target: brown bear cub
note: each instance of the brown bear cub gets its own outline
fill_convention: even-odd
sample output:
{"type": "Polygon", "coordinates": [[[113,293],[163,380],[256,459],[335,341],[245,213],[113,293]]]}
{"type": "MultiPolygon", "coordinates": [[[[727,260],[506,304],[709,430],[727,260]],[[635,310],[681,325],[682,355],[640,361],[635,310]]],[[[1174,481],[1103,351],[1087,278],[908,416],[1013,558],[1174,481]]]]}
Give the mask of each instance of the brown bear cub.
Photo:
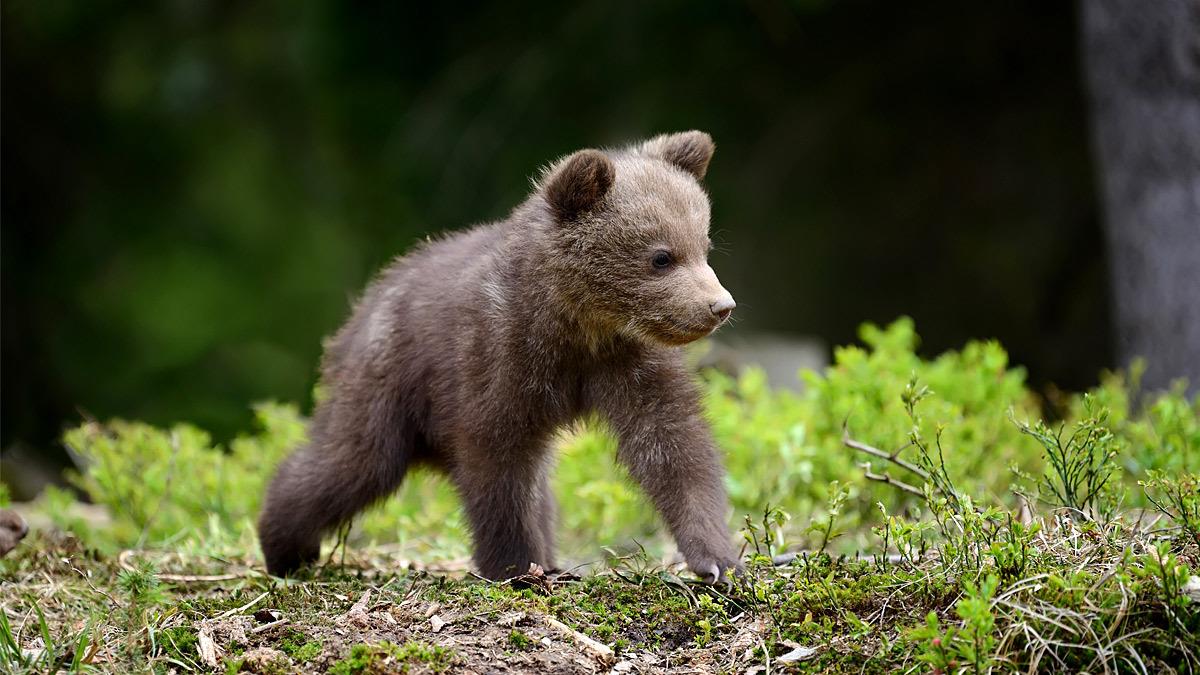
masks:
{"type": "Polygon", "coordinates": [[[552,437],[558,428],[593,411],[609,421],[620,442],[617,458],[651,497],[693,573],[712,583],[740,564],[728,532],[723,470],[679,346],[708,335],[728,318],[735,304],[707,262],[710,204],[700,184],[715,148],[708,134],[695,131],[662,136],[622,150],[581,150],[547,167],[531,195],[505,219],[427,243],[395,261],[369,286],[346,324],[327,342],[321,378],[327,395],[316,407],[309,432],[310,442],[282,463],[267,492],[258,531],[269,572],[281,576],[317,559],[322,536],[396,489],[410,467],[423,463],[446,471],[462,500],[473,533],[475,562],[481,575],[497,580],[527,574],[532,563],[553,569],[556,502],[550,484],[552,437]]]}

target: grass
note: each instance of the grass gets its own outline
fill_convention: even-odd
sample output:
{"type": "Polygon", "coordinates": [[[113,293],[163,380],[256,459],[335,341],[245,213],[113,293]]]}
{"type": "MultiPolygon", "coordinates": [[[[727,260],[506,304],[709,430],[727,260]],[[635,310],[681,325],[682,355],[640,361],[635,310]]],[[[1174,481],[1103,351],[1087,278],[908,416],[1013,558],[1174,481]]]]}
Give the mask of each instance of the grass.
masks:
{"type": "MultiPolygon", "coordinates": [[[[5,562],[0,657],[8,672],[181,670],[200,671],[274,668],[276,672],[442,672],[454,668],[509,668],[517,672],[598,666],[605,661],[547,622],[548,617],[614,649],[615,657],[669,672],[741,672],[756,666],[811,672],[886,672],[911,667],[956,672],[1023,670],[1038,666],[1053,671],[1195,672],[1200,624],[1195,601],[1182,592],[1197,551],[1175,552],[1146,527],[1114,522],[1102,527],[1058,517],[1029,528],[1027,569],[1004,578],[987,562],[973,576],[932,550],[912,563],[885,557],[801,556],[780,567],[755,558],[747,578],[731,589],[707,587],[683,579],[676,569],[629,559],[579,579],[523,590],[462,575],[390,570],[368,557],[354,556],[345,567],[328,567],[304,581],[287,583],[261,575],[252,559],[219,562],[150,552],[115,559],[96,555],[71,536],[40,536],[5,562]],[[120,581],[150,571],[159,586],[149,599],[143,585],[120,581]],[[804,662],[778,663],[797,644],[813,650],[804,662]],[[234,577],[210,582],[202,576],[217,566],[234,577]],[[205,640],[217,648],[205,655],[205,640]]],[[[998,548],[970,553],[995,560],[998,548]]]]}
{"type": "Polygon", "coordinates": [[[156,429],[136,422],[87,423],[67,435],[67,443],[90,464],[74,481],[106,512],[107,520],[85,520],[68,492],[51,492],[33,507],[44,524],[0,565],[0,672],[459,672],[589,672],[614,666],[650,672],[1196,672],[1200,667],[1200,497],[1196,472],[1200,442],[1200,401],[1174,392],[1139,395],[1136,374],[1112,375],[1087,394],[1035,396],[995,343],[974,343],[931,360],[918,357],[912,324],[902,321],[884,329],[865,327],[863,347],[841,348],[827,372],[807,375],[804,395],[769,391],[759,373],[705,376],[707,410],[729,470],[728,484],[744,544],[747,574],[731,587],[703,587],[682,570],[641,498],[612,464],[613,441],[600,424],[585,425],[563,436],[559,480],[564,548],[577,573],[518,588],[473,577],[463,560],[467,542],[454,498],[437,478],[419,477],[383,507],[362,517],[306,578],[285,581],[265,576],[250,525],[269,468],[303,437],[303,420],[288,406],[260,405],[260,430],[222,449],[195,428],[156,429]]]}

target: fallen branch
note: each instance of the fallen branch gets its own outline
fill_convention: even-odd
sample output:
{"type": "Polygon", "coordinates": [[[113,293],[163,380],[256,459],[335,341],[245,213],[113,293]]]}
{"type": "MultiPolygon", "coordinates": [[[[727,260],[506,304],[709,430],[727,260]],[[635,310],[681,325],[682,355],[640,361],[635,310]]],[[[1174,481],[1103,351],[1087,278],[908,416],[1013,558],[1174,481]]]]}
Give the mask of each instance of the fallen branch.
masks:
{"type": "Polygon", "coordinates": [[[285,617],[253,628],[249,632],[252,634],[258,634],[279,626],[288,623],[289,619],[285,617]]]}
{"type": "Polygon", "coordinates": [[[212,620],[219,620],[245,611],[267,597],[270,592],[264,592],[243,606],[231,609],[224,612],[213,618],[212,620]]]}
{"type": "Polygon", "coordinates": [[[213,582],[228,581],[246,577],[249,574],[230,574],[208,575],[190,575],[168,574],[157,574],[156,577],[161,581],[176,583],[207,582],[213,582]]]}
{"type": "MultiPolygon", "coordinates": [[[[845,446],[888,461],[920,477],[924,483],[930,480],[928,472],[918,466],[900,458],[899,453],[904,449],[903,447],[893,453],[888,453],[872,446],[855,440],[850,437],[847,426],[843,426],[843,434],[842,441],[845,446]]],[[[923,494],[919,490],[916,494],[923,494]]]]}
{"type": "MultiPolygon", "coordinates": [[[[207,582],[213,582],[228,581],[247,577],[253,575],[252,571],[240,573],[232,573],[213,575],[192,575],[161,573],[154,574],[161,581],[176,583],[207,582]]],[[[131,558],[139,552],[133,549],[125,549],[118,556],[118,564],[125,570],[132,571],[136,569],[130,562],[131,558]]]]}
{"type": "Polygon", "coordinates": [[[886,474],[875,473],[871,471],[869,463],[864,463],[859,465],[862,469],[866,478],[873,481],[884,483],[919,497],[924,497],[923,491],[909,484],[905,483],[886,474]]]}
{"type": "Polygon", "coordinates": [[[615,660],[615,655],[612,649],[582,633],[574,630],[565,624],[549,616],[542,617],[546,625],[562,633],[587,651],[603,665],[609,667],[615,660]]]}

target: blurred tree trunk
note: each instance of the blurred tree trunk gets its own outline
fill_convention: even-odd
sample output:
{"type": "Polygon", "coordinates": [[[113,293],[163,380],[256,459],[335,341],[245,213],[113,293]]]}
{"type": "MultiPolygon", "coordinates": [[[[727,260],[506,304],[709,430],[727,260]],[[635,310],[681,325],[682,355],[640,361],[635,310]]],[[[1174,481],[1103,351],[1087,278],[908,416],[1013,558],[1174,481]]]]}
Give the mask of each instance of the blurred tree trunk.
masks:
{"type": "Polygon", "coordinates": [[[1123,364],[1140,355],[1148,360],[1144,383],[1147,389],[1163,389],[1173,378],[1188,377],[1190,392],[1200,391],[1200,0],[1081,0],[1081,43],[1090,92],[1093,140],[1110,258],[1117,345],[1123,364]]]}

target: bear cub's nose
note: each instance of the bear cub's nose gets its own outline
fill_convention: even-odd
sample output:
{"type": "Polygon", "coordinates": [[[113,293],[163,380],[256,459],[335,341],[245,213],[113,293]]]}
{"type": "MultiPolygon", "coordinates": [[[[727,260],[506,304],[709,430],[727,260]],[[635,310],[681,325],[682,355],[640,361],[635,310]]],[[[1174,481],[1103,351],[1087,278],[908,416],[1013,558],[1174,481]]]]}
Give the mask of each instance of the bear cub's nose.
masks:
{"type": "Polygon", "coordinates": [[[717,317],[720,321],[725,321],[736,306],[736,304],[732,296],[726,295],[726,296],[710,305],[710,309],[713,315],[717,317]]]}

